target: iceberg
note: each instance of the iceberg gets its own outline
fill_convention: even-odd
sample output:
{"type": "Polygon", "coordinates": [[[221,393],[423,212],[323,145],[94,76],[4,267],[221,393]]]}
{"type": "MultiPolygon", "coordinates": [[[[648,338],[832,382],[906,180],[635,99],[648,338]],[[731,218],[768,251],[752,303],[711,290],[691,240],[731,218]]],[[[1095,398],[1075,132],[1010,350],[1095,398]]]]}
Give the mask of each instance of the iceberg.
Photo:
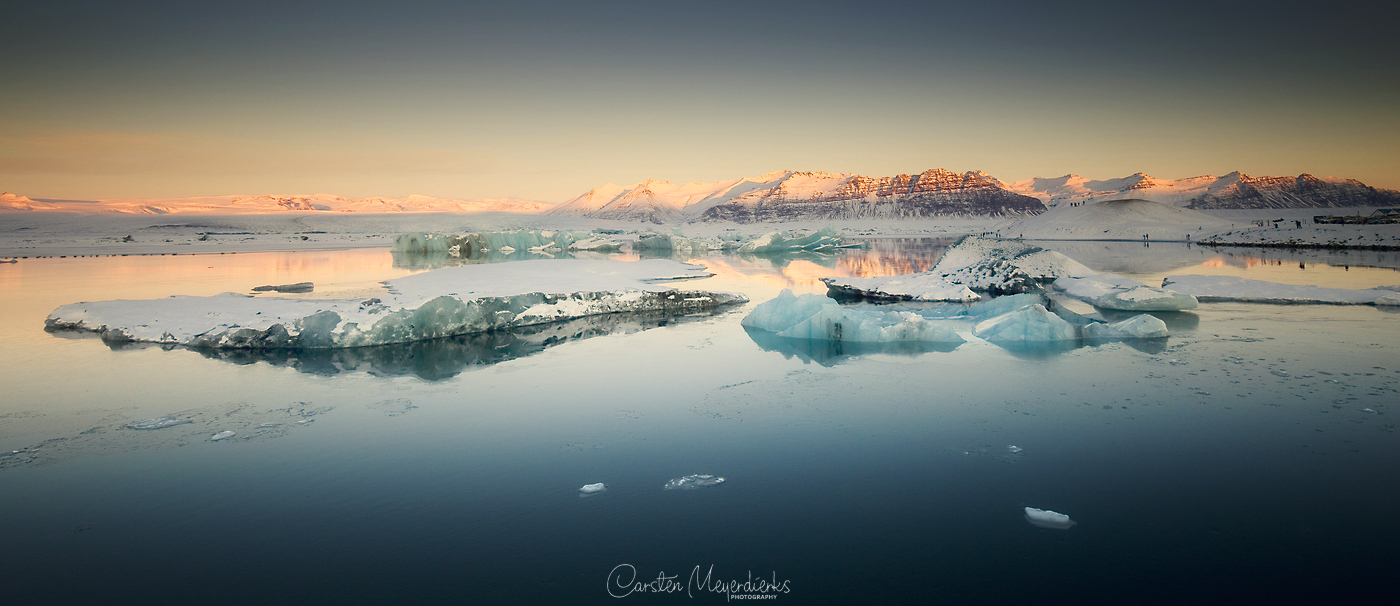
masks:
{"type": "Polygon", "coordinates": [[[1025,519],[1034,526],[1045,528],[1066,530],[1078,524],[1067,515],[1049,510],[1043,510],[1030,507],[1024,507],[1025,519]]]}
{"type": "Polygon", "coordinates": [[[1297,304],[1393,305],[1400,297],[1393,287],[1362,289],[1325,288],[1313,285],[1292,285],[1228,276],[1194,275],[1168,276],[1163,282],[1163,286],[1171,286],[1177,291],[1189,293],[1204,302],[1239,302],[1297,304]]]}
{"type": "Polygon", "coordinates": [[[980,322],[975,326],[973,332],[976,336],[992,342],[1009,343],[1034,343],[1078,340],[1079,336],[1078,327],[1047,310],[1045,306],[1038,303],[1025,306],[980,322]]]}
{"type": "Polygon", "coordinates": [[[606,490],[606,485],[603,483],[595,483],[593,484],[586,484],[579,489],[580,496],[587,496],[599,493],[606,490]]]}
{"type": "Polygon", "coordinates": [[[881,300],[951,301],[964,302],[978,301],[981,297],[965,286],[951,282],[942,276],[925,272],[905,275],[870,277],[827,277],[820,280],[828,286],[829,295],[846,295],[881,300]]]}
{"type": "Polygon", "coordinates": [[[739,245],[738,253],[759,254],[767,254],[784,252],[807,251],[830,251],[836,248],[842,247],[842,238],[836,234],[835,228],[828,227],[808,235],[795,237],[787,232],[771,232],[739,245]]]}
{"type": "Polygon", "coordinates": [[[1119,339],[1137,339],[1160,338],[1169,336],[1169,332],[1165,323],[1160,319],[1148,314],[1141,314],[1118,322],[1108,323],[1095,322],[1081,328],[1084,339],[1114,340],[1119,339]]]}
{"type": "Polygon", "coordinates": [[[786,338],[856,343],[896,343],[901,342],[960,343],[964,340],[947,323],[927,319],[911,311],[873,311],[845,308],[829,297],[814,294],[798,296],[785,289],[775,298],[757,306],[740,322],[745,327],[761,329],[786,338]]]}
{"type": "Polygon", "coordinates": [[[465,258],[480,256],[489,251],[519,251],[556,252],[570,249],[577,241],[588,238],[590,234],[564,231],[520,230],[516,231],[470,233],[462,235],[451,235],[436,233],[408,233],[396,237],[393,247],[393,252],[426,256],[443,255],[465,258]]]}
{"type": "Polygon", "coordinates": [[[1011,240],[1004,240],[968,235],[946,250],[933,268],[925,272],[942,276],[953,282],[965,285],[975,290],[992,292],[993,294],[1026,292],[1035,289],[1038,283],[1062,277],[1077,277],[1093,275],[1094,271],[1063,254],[1011,240]]]}
{"type": "Polygon", "coordinates": [[[416,274],[385,282],[386,294],[372,299],[310,299],[262,298],[231,293],[205,297],[179,296],[153,300],[121,300],[61,305],[44,321],[48,330],[81,330],[97,332],[108,342],[136,341],[210,348],[293,349],[342,348],[402,343],[536,325],[601,314],[624,312],[693,312],[748,301],[743,294],[676,290],[655,282],[710,276],[702,267],[668,260],[622,261],[549,259],[503,263],[463,265],[416,274]]]}
{"type": "Polygon", "coordinates": [[[693,474],[669,480],[663,487],[666,490],[690,490],[717,485],[725,482],[725,478],[706,474],[693,474]]]}

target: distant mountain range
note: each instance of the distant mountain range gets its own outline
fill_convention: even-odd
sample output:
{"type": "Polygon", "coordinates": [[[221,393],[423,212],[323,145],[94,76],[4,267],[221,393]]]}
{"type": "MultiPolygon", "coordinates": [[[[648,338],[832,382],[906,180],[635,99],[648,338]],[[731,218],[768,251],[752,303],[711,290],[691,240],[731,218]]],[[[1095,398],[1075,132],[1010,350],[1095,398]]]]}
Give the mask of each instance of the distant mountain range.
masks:
{"type": "Polygon", "coordinates": [[[1295,177],[1253,177],[1237,172],[1221,175],[1162,180],[1140,173],[1117,179],[1091,180],[1075,175],[1007,183],[978,170],[961,173],[932,168],[919,174],[878,177],[841,173],[782,171],[718,182],[677,184],[651,179],[630,186],[602,185],[559,205],[511,198],[462,200],[413,195],[403,198],[346,198],[329,194],[278,196],[273,195],[146,199],[64,200],[34,199],[7,193],[0,194],[0,210],[139,213],[261,214],[287,212],[494,212],[535,213],[662,223],[701,221],[767,222],[799,220],[890,219],[945,217],[1019,217],[1036,214],[1059,205],[1103,200],[1144,199],[1196,210],[1321,207],[1400,207],[1400,192],[1370,187],[1356,180],[1302,175],[1295,177]]]}
{"type": "Polygon", "coordinates": [[[1235,171],[1224,176],[1204,176],[1181,179],[1157,179],[1141,173],[1118,179],[1091,180],[1075,175],[1007,183],[980,171],[956,173],[942,169],[931,169],[918,174],[877,177],[837,173],[780,171],[763,175],[713,183],[674,184],[650,179],[629,187],[608,184],[591,190],[547,212],[553,214],[662,223],[721,220],[748,222],[877,218],[966,217],[1007,217],[1034,214],[1060,204],[1119,199],[1146,199],[1192,209],[1229,209],[1374,206],[1400,206],[1400,192],[1373,188],[1355,180],[1317,177],[1306,174],[1295,177],[1251,177],[1235,171]]]}
{"type": "Polygon", "coordinates": [[[292,211],[312,211],[356,213],[415,212],[497,212],[538,213],[555,206],[548,203],[510,198],[462,200],[413,195],[402,198],[347,198],[330,194],[298,195],[211,196],[207,197],[85,200],[66,200],[34,199],[10,193],[0,193],[0,210],[88,212],[113,212],[133,214],[160,214],[183,213],[214,214],[262,214],[292,211]]]}

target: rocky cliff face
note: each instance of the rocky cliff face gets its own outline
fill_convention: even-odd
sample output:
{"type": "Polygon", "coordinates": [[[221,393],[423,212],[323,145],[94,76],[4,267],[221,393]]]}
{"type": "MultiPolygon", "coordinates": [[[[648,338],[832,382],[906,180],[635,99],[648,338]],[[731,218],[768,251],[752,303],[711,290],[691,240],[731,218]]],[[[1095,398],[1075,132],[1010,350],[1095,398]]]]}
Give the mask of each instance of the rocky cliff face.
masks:
{"type": "Polygon", "coordinates": [[[1400,192],[1376,189],[1355,180],[1323,180],[1307,173],[1294,177],[1252,177],[1239,173],[1232,173],[1221,180],[1233,179],[1233,182],[1188,201],[1187,207],[1195,209],[1299,208],[1310,207],[1400,206],[1400,192]]]}
{"type": "Polygon", "coordinates": [[[941,169],[932,169],[919,174],[883,177],[815,172],[782,172],[710,184],[699,183],[676,185],[660,181],[646,181],[629,188],[597,188],[561,206],[552,212],[598,218],[666,222],[686,220],[747,222],[876,218],[910,218],[952,216],[1017,216],[1044,211],[1044,205],[1035,198],[1008,191],[1001,182],[981,172],[956,173],[941,169]]]}

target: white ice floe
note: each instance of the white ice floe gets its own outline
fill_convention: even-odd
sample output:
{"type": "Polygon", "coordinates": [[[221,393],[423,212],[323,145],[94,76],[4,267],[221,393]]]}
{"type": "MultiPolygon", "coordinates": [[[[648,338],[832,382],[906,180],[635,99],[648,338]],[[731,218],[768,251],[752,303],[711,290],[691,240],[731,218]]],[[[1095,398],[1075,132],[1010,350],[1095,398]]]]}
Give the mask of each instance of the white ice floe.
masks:
{"type": "Polygon", "coordinates": [[[237,434],[232,431],[224,430],[226,431],[221,431],[211,436],[210,441],[218,441],[233,437],[237,434]]]}
{"type": "Polygon", "coordinates": [[[184,419],[179,419],[171,417],[159,417],[155,418],[139,421],[128,424],[127,427],[131,429],[142,430],[153,430],[166,428],[174,426],[192,423],[192,421],[184,419]]]}
{"type": "Polygon", "coordinates": [[[679,489],[682,490],[689,490],[718,485],[725,482],[725,478],[706,474],[693,474],[669,480],[664,486],[664,489],[669,490],[679,489]]]}
{"type": "Polygon", "coordinates": [[[1026,520],[1033,525],[1044,528],[1057,529],[1065,530],[1077,524],[1068,515],[1048,510],[1043,510],[1025,506],[1024,511],[1026,520]]]}
{"type": "Polygon", "coordinates": [[[1159,338],[1169,336],[1169,332],[1164,321],[1151,315],[1141,314],[1118,322],[1108,323],[1095,322],[1082,327],[1082,334],[1085,339],[1113,340],[1118,339],[1149,338],[1159,338]]]}
{"type": "Polygon", "coordinates": [[[633,262],[598,260],[540,260],[457,266],[386,281],[387,293],[372,299],[302,299],[254,297],[231,293],[207,297],[179,296],[153,300],[123,300],[70,304],[59,307],[45,320],[48,329],[73,329],[94,331],[111,341],[139,341],[221,348],[339,348],[401,343],[553,322],[600,314],[623,312],[700,310],[748,300],[742,294],[675,290],[656,282],[709,276],[703,267],[658,259],[633,262]]]}
{"type": "Polygon", "coordinates": [[[1394,305],[1400,302],[1400,294],[1388,288],[1362,289],[1358,290],[1320,287],[1312,285],[1292,285],[1228,276],[1194,275],[1181,275],[1167,277],[1162,284],[1180,292],[1189,293],[1204,302],[1244,302],[1292,304],[1297,303],[1394,305]]]}
{"type": "Polygon", "coordinates": [[[892,343],[901,342],[960,343],[964,341],[947,322],[939,320],[929,320],[911,311],[875,311],[843,307],[829,297],[811,294],[798,296],[785,289],[775,298],[756,306],[741,322],[744,326],[765,330],[786,338],[856,343],[892,343]]]}
{"type": "Polygon", "coordinates": [[[974,327],[973,334],[990,342],[1011,343],[1034,343],[1078,340],[1080,336],[1078,327],[1049,311],[1042,304],[1031,304],[980,322],[974,327]]]}
{"type": "Polygon", "coordinates": [[[1062,277],[1055,280],[1053,286],[1067,295],[1087,302],[1104,309],[1132,311],[1176,311],[1194,309],[1199,305],[1197,299],[1191,295],[1161,288],[1154,288],[1132,279],[1109,273],[1078,277],[1062,277]]]}
{"type": "Polygon", "coordinates": [[[580,495],[585,496],[602,492],[606,490],[606,486],[603,482],[583,485],[579,490],[580,495]]]}

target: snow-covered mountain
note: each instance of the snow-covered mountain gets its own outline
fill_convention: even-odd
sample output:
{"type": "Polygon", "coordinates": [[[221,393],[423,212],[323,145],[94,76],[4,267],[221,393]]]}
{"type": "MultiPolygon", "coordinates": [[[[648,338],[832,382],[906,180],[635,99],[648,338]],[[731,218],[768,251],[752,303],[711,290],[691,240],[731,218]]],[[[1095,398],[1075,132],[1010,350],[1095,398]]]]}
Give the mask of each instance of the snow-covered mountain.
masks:
{"type": "Polygon", "coordinates": [[[1221,209],[1386,206],[1400,205],[1400,192],[1373,188],[1355,180],[1331,177],[1321,178],[1305,173],[1296,177],[1252,177],[1235,171],[1220,177],[1210,175],[1177,179],[1159,179],[1140,173],[1117,179],[1091,180],[1073,174],[1055,178],[1036,178],[1010,184],[1009,190],[1039,199],[1050,208],[1063,203],[1118,199],[1141,199],[1168,203],[1190,209],[1221,209]]]}
{"type": "Polygon", "coordinates": [[[295,211],[312,212],[373,213],[424,212],[495,212],[538,213],[553,207],[550,203],[508,198],[462,200],[413,195],[402,198],[347,198],[330,194],[299,195],[213,196],[205,197],[83,200],[34,200],[27,197],[6,193],[0,195],[0,210],[90,212],[113,212],[131,214],[263,214],[295,211]]]}
{"type": "Polygon", "coordinates": [[[637,220],[656,222],[727,220],[746,223],[770,221],[881,218],[913,218],[943,216],[1016,216],[1043,211],[1045,206],[1035,198],[1009,191],[1002,182],[979,171],[955,173],[942,169],[931,169],[918,174],[877,177],[839,173],[780,171],[753,177],[710,183],[673,184],[665,181],[648,180],[629,187],[609,184],[593,189],[548,212],[597,218],[637,220]]]}

